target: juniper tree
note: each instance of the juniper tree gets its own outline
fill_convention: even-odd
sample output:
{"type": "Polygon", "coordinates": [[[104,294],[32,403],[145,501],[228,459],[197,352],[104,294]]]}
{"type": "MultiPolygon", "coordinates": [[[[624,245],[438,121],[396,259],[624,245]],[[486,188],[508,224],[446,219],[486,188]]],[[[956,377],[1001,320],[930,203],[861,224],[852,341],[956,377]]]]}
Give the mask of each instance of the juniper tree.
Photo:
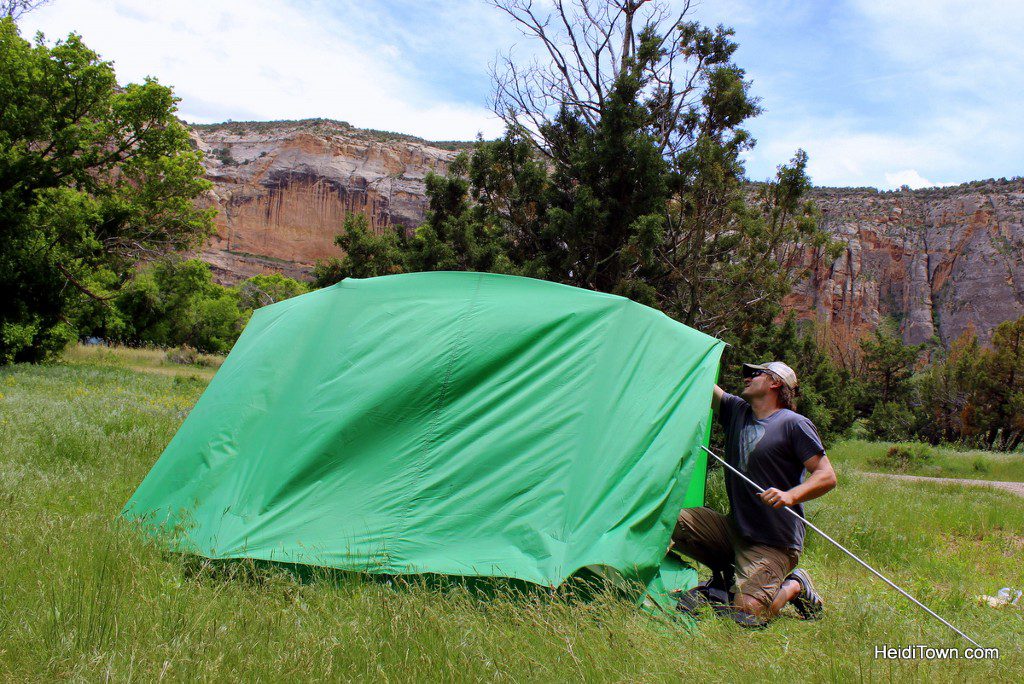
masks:
{"type": "Polygon", "coordinates": [[[530,2],[496,2],[549,57],[521,64],[508,54],[495,65],[494,110],[507,124],[506,144],[531,145],[550,171],[544,191],[523,192],[513,173],[494,185],[537,208],[541,223],[527,226],[509,216],[506,232],[547,254],[548,278],[584,287],[619,293],[657,307],[681,321],[736,342],[780,313],[779,302],[794,280],[830,247],[813,208],[801,199],[808,186],[805,154],[798,151],[789,165],[781,167],[775,180],[752,188],[746,181],[741,155],[755,143],[742,124],[761,111],[743,71],[732,60],[736,47],[731,29],[706,27],[688,20],[689,2],[674,16],[664,4],[640,0],[557,2],[546,13],[530,2]]]}
{"type": "MultiPolygon", "coordinates": [[[[361,263],[385,264],[392,270],[452,268],[516,273],[628,296],[740,347],[781,314],[781,299],[816,260],[827,257],[833,247],[819,225],[816,210],[802,197],[809,184],[806,155],[799,150],[769,183],[748,183],[741,157],[755,142],[742,125],[761,110],[743,70],[732,61],[736,46],[730,29],[705,27],[686,19],[688,5],[680,15],[669,15],[664,5],[644,0],[582,1],[536,5],[530,2],[495,2],[540,48],[544,58],[523,63],[508,54],[494,65],[494,110],[507,124],[501,140],[479,143],[471,156],[458,162],[446,179],[430,178],[427,189],[431,207],[426,223],[412,234],[383,228],[381,248],[355,258],[347,271],[354,273],[361,263]]],[[[345,231],[360,247],[375,246],[354,230],[345,231]]]]}
{"type": "Polygon", "coordinates": [[[884,324],[878,326],[871,335],[861,340],[860,345],[863,352],[865,395],[862,401],[868,411],[875,403],[906,402],[911,394],[911,376],[925,345],[906,345],[900,337],[884,324]]]}
{"type": "Polygon", "coordinates": [[[983,350],[980,356],[980,372],[976,403],[977,409],[974,419],[982,434],[984,444],[987,448],[1014,451],[1024,442],[1024,316],[1016,320],[1003,322],[994,331],[990,348],[983,350]]]}
{"type": "Polygon", "coordinates": [[[981,370],[979,364],[981,349],[976,335],[973,330],[967,330],[946,350],[935,350],[929,364],[914,380],[914,386],[919,402],[919,435],[934,444],[972,439],[978,432],[976,421],[977,409],[976,402],[981,370]]]}

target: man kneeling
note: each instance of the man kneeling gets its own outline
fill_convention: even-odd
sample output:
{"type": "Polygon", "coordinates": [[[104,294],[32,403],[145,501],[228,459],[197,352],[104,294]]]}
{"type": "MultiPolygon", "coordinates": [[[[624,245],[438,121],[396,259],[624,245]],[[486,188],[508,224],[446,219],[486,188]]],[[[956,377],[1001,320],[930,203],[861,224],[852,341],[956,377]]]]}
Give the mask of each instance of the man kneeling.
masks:
{"type": "Polygon", "coordinates": [[[772,618],[790,601],[805,620],[820,617],[824,606],[805,570],[796,569],[805,534],[805,524],[782,508],[789,506],[803,516],[802,502],[827,494],[836,484],[836,477],[813,422],[794,411],[794,394],[798,384],[794,371],[782,362],[771,362],[763,365],[743,364],[745,386],[739,397],[726,393],[716,384],[712,404],[726,435],[725,460],[767,490],[761,494],[731,471],[725,471],[725,482],[731,510],[729,517],[705,507],[681,510],[672,539],[672,549],[710,567],[718,578],[735,577],[722,588],[734,595],[733,606],[744,613],[763,619],[772,618]]]}

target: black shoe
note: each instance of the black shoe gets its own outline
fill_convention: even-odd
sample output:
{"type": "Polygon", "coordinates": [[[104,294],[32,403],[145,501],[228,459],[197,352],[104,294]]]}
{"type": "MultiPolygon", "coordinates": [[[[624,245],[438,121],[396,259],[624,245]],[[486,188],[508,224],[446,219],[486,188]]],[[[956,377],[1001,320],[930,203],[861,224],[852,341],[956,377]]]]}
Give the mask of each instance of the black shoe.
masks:
{"type": "Polygon", "coordinates": [[[704,606],[710,606],[716,609],[730,604],[730,598],[728,593],[713,587],[707,583],[703,583],[681,594],[678,599],[676,606],[677,611],[693,616],[699,613],[704,606]]]}
{"type": "Polygon", "coordinates": [[[768,626],[769,621],[763,618],[741,610],[732,606],[715,606],[714,611],[716,615],[729,618],[739,626],[750,629],[763,629],[768,626]]]}
{"type": "Polygon", "coordinates": [[[685,592],[680,592],[675,608],[677,611],[690,616],[696,616],[704,606],[711,604],[707,596],[699,590],[699,586],[694,588],[685,592]]]}
{"type": "Polygon", "coordinates": [[[823,614],[823,602],[820,596],[816,591],[812,582],[807,572],[801,569],[795,569],[786,579],[792,579],[797,581],[801,587],[800,593],[790,601],[802,618],[808,620],[816,620],[821,618],[823,614]]]}
{"type": "Polygon", "coordinates": [[[697,614],[703,606],[710,606],[716,609],[721,606],[728,606],[732,604],[733,595],[730,590],[734,581],[734,570],[731,566],[723,570],[713,570],[712,577],[687,591],[672,595],[677,601],[676,610],[692,616],[697,614]]]}

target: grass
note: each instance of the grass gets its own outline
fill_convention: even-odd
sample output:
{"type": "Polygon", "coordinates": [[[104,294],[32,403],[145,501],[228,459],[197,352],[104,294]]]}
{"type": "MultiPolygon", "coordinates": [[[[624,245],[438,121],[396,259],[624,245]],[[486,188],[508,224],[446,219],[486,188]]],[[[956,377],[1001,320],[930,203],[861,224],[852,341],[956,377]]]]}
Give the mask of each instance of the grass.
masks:
{"type": "Polygon", "coordinates": [[[104,345],[87,345],[79,344],[72,347],[65,353],[64,363],[72,366],[113,367],[148,373],[153,373],[175,377],[190,377],[207,382],[212,378],[224,360],[224,356],[194,353],[197,363],[180,363],[172,360],[175,350],[147,348],[112,347],[104,345]]]}
{"type": "Polygon", "coordinates": [[[960,451],[947,447],[933,447],[934,457],[930,463],[903,470],[876,465],[895,443],[849,440],[838,444],[828,450],[830,461],[842,464],[846,467],[862,471],[899,473],[935,477],[977,479],[1020,482],[1024,481],[1024,452],[1005,453],[976,450],[960,451]]]}
{"type": "Polygon", "coordinates": [[[213,564],[169,554],[141,540],[118,523],[118,512],[205,388],[201,368],[165,369],[157,354],[110,350],[110,355],[76,348],[64,364],[0,368],[0,544],[5,558],[0,583],[0,676],[5,680],[305,680],[456,681],[614,681],[795,679],[817,681],[933,679],[1012,681],[1024,670],[1024,611],[979,607],[973,596],[1024,583],[1024,505],[1007,493],[950,486],[919,488],[910,483],[868,480],[837,455],[840,488],[808,507],[813,520],[984,645],[1001,648],[1000,661],[875,661],[874,645],[961,645],[956,637],[811,533],[803,561],[828,602],[826,619],[812,624],[796,619],[789,610],[765,632],[745,632],[730,623],[708,618],[689,631],[652,618],[610,594],[585,601],[501,593],[485,600],[466,588],[325,574],[304,580],[282,569],[213,564]]]}

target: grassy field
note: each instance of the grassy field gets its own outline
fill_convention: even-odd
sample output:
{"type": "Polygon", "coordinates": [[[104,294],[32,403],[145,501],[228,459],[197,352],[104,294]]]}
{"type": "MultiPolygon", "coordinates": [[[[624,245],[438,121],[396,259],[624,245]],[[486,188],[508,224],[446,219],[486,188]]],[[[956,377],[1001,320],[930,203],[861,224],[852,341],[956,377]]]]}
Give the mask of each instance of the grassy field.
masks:
{"type": "Polygon", "coordinates": [[[830,460],[842,464],[848,468],[872,472],[885,472],[937,477],[1024,482],[1024,453],[1002,453],[977,450],[958,451],[945,447],[933,447],[934,457],[932,462],[903,470],[877,465],[894,443],[882,442],[869,442],[861,440],[848,440],[829,449],[830,460]]]}
{"type": "Polygon", "coordinates": [[[214,375],[224,360],[223,356],[196,353],[175,349],[169,350],[145,348],[109,347],[104,345],[79,345],[69,348],[64,357],[65,365],[112,367],[171,376],[192,377],[208,382],[214,375]],[[189,355],[194,358],[195,363],[183,363],[179,360],[189,355]],[[171,360],[178,357],[179,361],[171,360]]]}
{"type": "Polygon", "coordinates": [[[353,576],[301,581],[284,571],[208,564],[171,555],[143,542],[116,522],[118,512],[203,391],[210,366],[164,366],[159,357],[76,350],[65,364],[0,368],[0,542],[4,565],[0,578],[0,678],[10,681],[62,679],[135,681],[335,679],[341,680],[412,681],[496,680],[501,681],[635,681],[792,679],[816,681],[933,680],[1016,681],[1024,668],[1024,609],[998,610],[978,605],[974,597],[1007,586],[1024,587],[1024,502],[1005,493],[952,486],[920,488],[907,483],[868,480],[856,474],[853,461],[837,456],[840,488],[808,508],[812,519],[983,644],[1001,649],[1000,660],[892,661],[874,659],[874,645],[962,646],[958,638],[811,533],[803,561],[827,600],[827,618],[813,624],[796,619],[790,609],[766,631],[746,633],[731,623],[707,618],[690,631],[656,619],[609,595],[587,602],[509,595],[483,599],[465,589],[382,582],[353,576]]]}

